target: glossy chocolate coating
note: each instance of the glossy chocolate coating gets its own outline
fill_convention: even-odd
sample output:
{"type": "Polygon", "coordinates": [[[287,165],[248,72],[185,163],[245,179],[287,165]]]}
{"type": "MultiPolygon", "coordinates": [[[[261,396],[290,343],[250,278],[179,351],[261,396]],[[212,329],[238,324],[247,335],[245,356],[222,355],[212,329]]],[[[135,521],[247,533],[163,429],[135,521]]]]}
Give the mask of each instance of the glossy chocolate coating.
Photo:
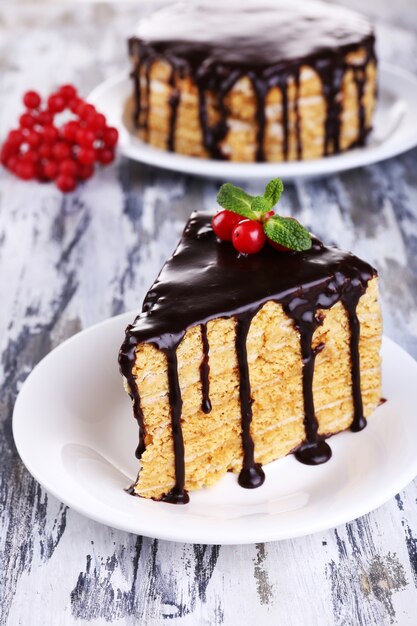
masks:
{"type": "Polygon", "coordinates": [[[186,59],[190,65],[200,65],[203,61],[208,65],[214,63],[228,64],[240,68],[265,68],[280,63],[296,62],[305,58],[325,53],[333,53],[341,48],[355,45],[373,35],[372,25],[367,18],[351,10],[331,4],[312,1],[280,0],[246,2],[240,1],[173,3],[141,20],[134,36],[144,44],[152,47],[157,53],[167,53],[180,59],[186,59]]]}

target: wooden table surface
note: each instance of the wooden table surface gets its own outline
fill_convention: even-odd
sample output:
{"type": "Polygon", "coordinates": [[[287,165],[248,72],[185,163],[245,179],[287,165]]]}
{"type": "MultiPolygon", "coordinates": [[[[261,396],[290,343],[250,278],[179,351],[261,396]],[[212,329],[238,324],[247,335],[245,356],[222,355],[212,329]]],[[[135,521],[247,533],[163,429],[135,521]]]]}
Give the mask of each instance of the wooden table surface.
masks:
{"type": "MultiPolygon", "coordinates": [[[[381,508],[345,526],[291,541],[232,547],[176,544],[123,533],[90,521],[64,506],[40,487],[21,463],[13,443],[11,425],[13,405],[20,386],[35,364],[57,344],[82,328],[139,305],[146,290],[174,245],[192,208],[212,208],[218,183],[151,168],[121,159],[65,199],[53,186],[23,183],[2,170],[0,178],[0,624],[29,625],[104,624],[196,624],[353,625],[417,624],[417,481],[381,508]]],[[[417,149],[387,162],[318,181],[289,184],[282,205],[323,238],[359,254],[380,268],[385,332],[417,358],[417,149]]],[[[11,3],[2,4],[0,15],[0,137],[14,124],[23,90],[33,87],[45,92],[62,82],[75,82],[84,94],[104,79],[127,67],[125,40],[140,12],[151,6],[128,3],[11,3]]],[[[377,23],[380,57],[417,73],[417,7],[414,0],[355,2],[350,3],[368,11],[377,23]]],[[[255,182],[248,190],[258,191],[255,182]]]]}

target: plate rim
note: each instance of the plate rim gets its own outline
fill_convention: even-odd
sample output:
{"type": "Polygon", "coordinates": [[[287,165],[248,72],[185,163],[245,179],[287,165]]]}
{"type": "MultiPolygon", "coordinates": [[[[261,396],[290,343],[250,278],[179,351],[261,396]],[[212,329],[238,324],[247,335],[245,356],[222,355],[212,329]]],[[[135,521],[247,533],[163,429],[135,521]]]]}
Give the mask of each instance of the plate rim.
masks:
{"type": "MultiPolygon", "coordinates": [[[[377,146],[365,148],[355,148],[337,155],[300,161],[269,163],[244,163],[206,159],[173,153],[153,147],[134,137],[135,144],[119,142],[120,153],[133,160],[170,171],[212,179],[255,180],[264,180],[278,174],[285,180],[295,180],[320,178],[357,168],[372,165],[406,152],[417,145],[417,125],[414,132],[409,133],[407,137],[397,141],[387,147],[385,142],[377,146]]],[[[417,89],[417,77],[410,71],[394,64],[381,61],[378,67],[379,89],[389,88],[392,78],[398,79],[417,89]]],[[[127,70],[114,75],[103,81],[93,89],[87,97],[88,101],[96,105],[102,104],[102,99],[108,91],[129,80],[129,75],[127,70]]],[[[111,120],[117,127],[130,135],[122,120],[120,118],[111,120]]]]}
{"type": "MultiPolygon", "coordinates": [[[[369,498],[358,506],[351,506],[347,516],[344,508],[328,511],[326,515],[310,523],[309,528],[301,527],[290,533],[278,529],[274,532],[266,528],[260,530],[255,537],[242,536],[238,534],[234,537],[230,535],[230,529],[226,529],[225,536],[220,532],[221,524],[213,525],[208,533],[200,534],[197,526],[191,539],[188,525],[183,531],[181,524],[176,525],[175,532],[168,530],[166,526],[152,530],[141,522],[145,516],[138,506],[138,514],[134,524],[125,519],[117,520],[118,509],[109,507],[108,503],[101,503],[100,511],[108,508],[112,514],[108,517],[101,512],[97,513],[93,507],[89,508],[77,503],[71,493],[61,493],[53,487],[36,467],[36,463],[28,456],[24,441],[20,437],[19,431],[25,421],[19,406],[24,403],[26,393],[30,393],[33,381],[48,361],[53,358],[57,351],[66,350],[71,343],[79,341],[87,334],[98,331],[98,329],[112,323],[121,325],[133,318],[136,312],[127,312],[104,320],[86,328],[67,339],[50,351],[33,369],[23,384],[15,402],[12,421],[13,438],[20,458],[29,472],[45,490],[67,506],[86,517],[109,527],[128,532],[164,540],[203,544],[238,545],[251,544],[259,542],[278,541],[305,536],[330,529],[354,520],[380,507],[408,485],[417,476],[417,455],[414,461],[397,473],[389,488],[381,497],[380,492],[369,494],[369,498]]],[[[383,345],[389,345],[399,352],[415,366],[416,362],[408,352],[387,336],[383,334],[383,345]]]]}

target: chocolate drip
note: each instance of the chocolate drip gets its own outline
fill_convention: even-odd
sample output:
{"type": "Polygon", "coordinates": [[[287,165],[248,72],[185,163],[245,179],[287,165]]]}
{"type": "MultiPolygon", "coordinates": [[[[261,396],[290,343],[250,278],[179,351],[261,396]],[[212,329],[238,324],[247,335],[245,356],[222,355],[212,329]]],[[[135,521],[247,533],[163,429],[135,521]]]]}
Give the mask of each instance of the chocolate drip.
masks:
{"type": "MultiPolygon", "coordinates": [[[[274,86],[280,90],[282,103],[281,121],[283,134],[283,160],[289,159],[290,118],[288,88],[293,80],[297,91],[294,101],[296,158],[302,159],[301,120],[298,104],[301,68],[307,66],[314,70],[321,79],[325,110],[323,155],[327,155],[340,152],[341,109],[342,85],[346,72],[352,70],[358,93],[358,133],[353,145],[363,145],[370,130],[367,126],[363,100],[367,64],[375,61],[374,44],[375,40],[371,25],[362,16],[342,8],[310,2],[303,3],[269,2],[262,1],[250,6],[192,3],[188,7],[173,5],[155,13],[140,24],[137,36],[129,39],[129,49],[135,63],[134,74],[139,75],[142,63],[150,67],[155,60],[161,60],[171,65],[170,86],[175,85],[176,76],[189,76],[198,87],[199,117],[203,145],[209,156],[216,159],[228,158],[221,147],[228,133],[229,109],[227,103],[230,91],[241,78],[249,77],[255,93],[257,130],[255,156],[256,161],[265,161],[265,137],[267,126],[265,103],[269,92],[274,86]],[[208,98],[215,101],[216,122],[210,121],[207,108],[208,98]],[[361,50],[365,52],[363,60],[348,61],[347,54],[361,50]]],[[[179,97],[176,90],[168,105],[171,107],[167,149],[173,150],[179,97]]],[[[142,107],[137,87],[137,79],[134,75],[136,104],[135,125],[142,125],[137,112],[142,107]]],[[[143,104],[145,120],[142,127],[147,127],[150,106],[143,104]]],[[[150,86],[149,72],[146,77],[148,90],[150,86]]]]}
{"type": "Polygon", "coordinates": [[[143,412],[142,412],[139,393],[136,379],[133,374],[133,367],[135,360],[137,341],[134,335],[130,335],[131,325],[126,328],[126,338],[119,356],[119,364],[121,373],[125,376],[127,383],[128,391],[133,403],[133,414],[138,423],[139,429],[139,441],[135,453],[136,458],[140,459],[146,448],[144,438],[145,432],[143,412]]]}
{"type": "MultiPolygon", "coordinates": [[[[168,369],[169,401],[171,412],[172,435],[174,444],[175,466],[175,484],[171,491],[163,497],[164,501],[177,504],[181,503],[186,504],[189,500],[188,494],[184,487],[185,479],[184,447],[181,423],[182,397],[178,379],[178,372],[176,351],[183,334],[174,338],[170,337],[168,342],[159,341],[154,344],[164,352],[167,358],[168,369]]],[[[130,334],[133,327],[129,325],[126,330],[126,338],[119,355],[119,364],[121,373],[126,379],[128,385],[129,393],[133,403],[133,414],[139,424],[139,442],[135,454],[139,460],[145,450],[145,432],[144,419],[137,382],[133,372],[136,357],[137,339],[134,334],[130,334]]],[[[134,485],[126,491],[135,496],[134,485]]],[[[146,299],[143,306],[144,311],[150,306],[146,299]]],[[[151,294],[147,296],[151,301],[151,294]]]]}
{"type": "Polygon", "coordinates": [[[267,87],[262,80],[257,80],[256,75],[250,75],[257,99],[257,122],[258,126],[256,146],[257,145],[255,158],[257,162],[265,161],[264,145],[265,135],[265,127],[266,123],[265,114],[265,101],[267,93],[267,87]]]}
{"type": "Polygon", "coordinates": [[[252,420],[252,401],[247,354],[246,341],[251,322],[257,310],[250,309],[246,312],[241,314],[237,317],[236,334],[236,350],[239,372],[239,393],[241,413],[243,460],[242,469],[239,475],[238,481],[241,486],[245,488],[255,488],[261,486],[265,479],[265,475],[260,464],[254,462],[254,443],[252,438],[250,429],[252,420]]]}
{"type": "Polygon", "coordinates": [[[359,351],[360,329],[360,323],[356,311],[360,296],[364,293],[366,286],[362,284],[360,290],[346,293],[343,299],[343,303],[347,312],[348,316],[350,335],[351,371],[352,391],[354,410],[354,415],[351,427],[352,432],[357,432],[366,427],[366,420],[363,413],[363,405],[361,389],[360,370],[360,356],[359,351]]]}
{"type": "Polygon", "coordinates": [[[297,156],[297,160],[302,160],[302,148],[301,127],[301,123],[299,107],[300,83],[300,73],[299,68],[294,77],[296,91],[295,98],[295,126],[296,142],[297,156]]]}
{"type": "Polygon", "coordinates": [[[228,130],[227,121],[227,108],[225,103],[225,99],[229,91],[240,76],[239,72],[233,71],[227,73],[227,78],[222,66],[217,66],[213,67],[209,64],[206,64],[196,70],[194,76],[198,88],[199,98],[199,119],[202,132],[203,145],[212,157],[221,160],[225,158],[220,146],[221,142],[225,137],[228,130]],[[217,95],[217,107],[219,114],[219,120],[210,126],[207,108],[207,96],[210,91],[217,95]]]}
{"type": "Polygon", "coordinates": [[[354,78],[357,90],[358,104],[358,128],[359,128],[357,144],[358,146],[362,146],[365,144],[366,134],[367,136],[366,123],[365,110],[363,101],[365,82],[366,76],[365,69],[360,67],[358,68],[353,68],[354,74],[354,78]]]}
{"type": "Polygon", "coordinates": [[[356,313],[349,313],[350,342],[351,360],[351,366],[352,386],[354,410],[354,417],[351,425],[351,429],[353,432],[357,432],[363,429],[367,423],[363,413],[363,405],[360,382],[360,368],[359,347],[360,323],[356,313]]]}
{"type": "Polygon", "coordinates": [[[134,87],[134,103],[135,103],[133,115],[133,119],[136,126],[140,126],[139,116],[141,111],[141,106],[142,102],[141,99],[140,76],[140,62],[136,60],[134,68],[130,74],[134,87]]]}
{"type": "Polygon", "coordinates": [[[174,446],[175,464],[175,484],[171,491],[162,498],[163,501],[176,504],[186,504],[189,500],[188,494],[184,487],[185,483],[185,470],[184,447],[183,437],[181,424],[182,404],[182,400],[178,377],[178,366],[177,361],[176,346],[164,350],[167,357],[168,370],[169,402],[171,410],[171,423],[174,446]]]}
{"type": "Polygon", "coordinates": [[[315,465],[323,463],[327,461],[331,458],[331,450],[329,446],[325,441],[319,440],[318,433],[318,421],[315,412],[313,393],[313,383],[315,360],[317,354],[324,348],[324,343],[315,349],[312,346],[312,342],[314,331],[322,322],[322,318],[315,314],[309,315],[305,319],[298,322],[297,327],[300,333],[301,352],[303,364],[302,375],[302,382],[304,406],[304,422],[306,441],[295,453],[296,459],[303,463],[311,465],[315,465]]]}
{"type": "Polygon", "coordinates": [[[323,154],[327,156],[330,154],[340,152],[340,125],[341,103],[339,99],[345,70],[345,63],[343,57],[336,57],[317,61],[314,68],[321,78],[323,92],[326,108],[323,154]]]}
{"type": "Polygon", "coordinates": [[[330,458],[332,451],[319,433],[313,394],[314,365],[317,354],[326,347],[322,344],[314,347],[313,334],[322,322],[321,310],[329,309],[340,300],[346,309],[349,321],[352,388],[354,413],[351,430],[360,430],[365,424],[361,397],[359,347],[360,329],[356,311],[359,300],[366,290],[368,281],[377,274],[372,267],[351,254],[327,247],[313,237],[313,247],[306,252],[282,254],[267,246],[257,255],[239,256],[230,243],[217,240],[210,226],[211,214],[194,213],[189,220],[179,245],[173,256],[166,264],[145,299],[142,312],[128,329],[119,356],[120,367],[129,384],[135,414],[140,426],[141,437],[139,448],[143,453],[144,429],[139,397],[133,372],[137,343],[151,343],[166,354],[168,362],[169,395],[175,456],[175,486],[163,499],[172,502],[187,502],[188,495],[184,488],[184,445],[181,426],[182,399],[178,379],[176,350],[187,329],[198,324],[202,327],[203,357],[201,368],[203,404],[209,397],[208,344],[206,334],[206,323],[214,318],[233,317],[236,321],[236,349],[239,371],[239,392],[241,409],[243,461],[239,482],[244,487],[258,487],[264,480],[263,470],[254,460],[254,447],[250,430],[252,418],[252,401],[246,347],[246,338],[254,315],[270,300],[280,304],[300,334],[304,407],[305,440],[296,453],[297,460],[310,464],[322,463],[330,458]],[[176,301],[182,303],[181,316],[172,304],[176,301]]]}
{"type": "Polygon", "coordinates": [[[202,411],[207,414],[211,412],[212,408],[210,397],[210,389],[209,374],[210,370],[209,361],[209,346],[207,334],[207,324],[201,324],[201,331],[203,354],[203,358],[200,365],[200,375],[202,391],[202,411]]]}
{"type": "Polygon", "coordinates": [[[178,106],[180,101],[180,93],[176,86],[176,70],[174,66],[172,66],[170,81],[170,85],[172,90],[168,103],[170,107],[170,117],[169,126],[168,143],[167,147],[169,151],[175,151],[175,138],[176,122],[178,106]]]}

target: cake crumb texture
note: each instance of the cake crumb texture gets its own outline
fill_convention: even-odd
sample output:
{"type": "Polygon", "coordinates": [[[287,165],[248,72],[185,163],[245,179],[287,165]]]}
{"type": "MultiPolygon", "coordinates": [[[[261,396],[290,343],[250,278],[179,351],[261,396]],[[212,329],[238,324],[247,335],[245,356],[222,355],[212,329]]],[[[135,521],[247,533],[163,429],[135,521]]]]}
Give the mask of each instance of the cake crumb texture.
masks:
{"type": "MultiPolygon", "coordinates": [[[[200,324],[188,329],[177,350],[179,380],[183,402],[181,422],[185,449],[185,488],[190,491],[215,484],[227,471],[240,472],[242,465],[241,420],[239,396],[239,376],[235,345],[235,318],[216,318],[206,324],[209,348],[211,413],[203,413],[200,370],[203,354],[200,324]]],[[[247,352],[253,402],[251,432],[255,447],[255,462],[265,464],[289,454],[303,442],[305,436],[302,385],[302,365],[299,333],[280,305],[269,300],[253,318],[247,340],[247,352]]],[[[138,387],[144,419],[146,449],[140,461],[141,468],[134,491],[140,496],[157,499],[168,493],[175,483],[174,454],[168,388],[166,355],[152,344],[142,343],[137,346],[133,375],[138,387]]],[[[324,343],[324,348],[316,354],[313,384],[314,402],[319,425],[319,434],[328,436],[348,428],[353,421],[353,408],[348,318],[342,303],[338,302],[331,309],[319,311],[324,323],[316,329],[313,339],[313,348],[324,343]]],[[[382,323],[378,299],[377,277],[369,281],[367,291],[360,299],[357,310],[361,330],[359,346],[360,354],[361,386],[365,417],[369,416],[378,405],[381,397],[381,381],[380,352],[382,323]]]]}

